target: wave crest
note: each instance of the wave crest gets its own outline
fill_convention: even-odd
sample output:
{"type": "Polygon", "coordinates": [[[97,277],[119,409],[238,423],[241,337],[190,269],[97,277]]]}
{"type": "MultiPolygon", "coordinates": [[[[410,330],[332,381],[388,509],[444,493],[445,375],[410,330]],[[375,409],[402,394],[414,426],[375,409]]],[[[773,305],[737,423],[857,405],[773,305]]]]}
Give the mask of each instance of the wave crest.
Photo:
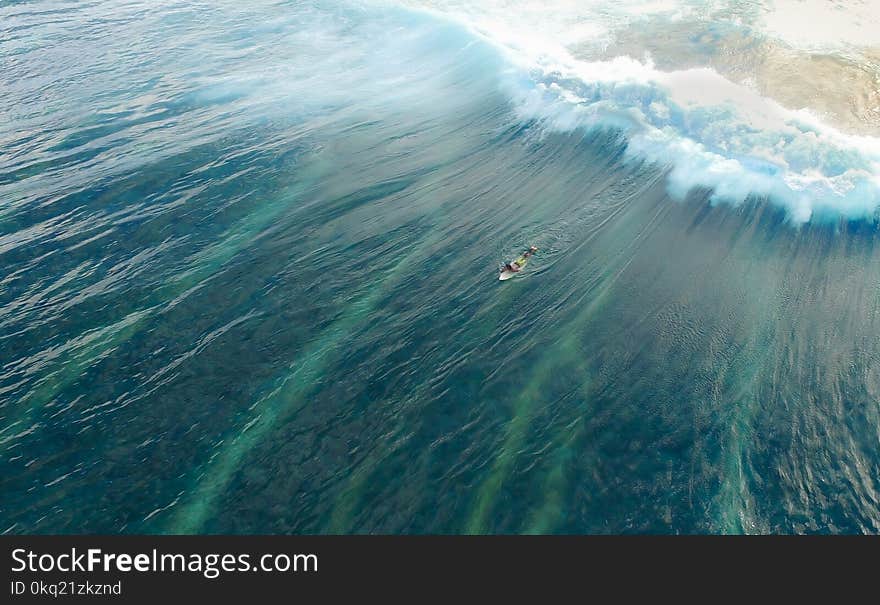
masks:
{"type": "Polygon", "coordinates": [[[521,119],[537,120],[546,128],[561,131],[583,128],[612,128],[621,130],[628,139],[627,155],[669,166],[669,194],[681,199],[693,186],[711,187],[714,200],[738,204],[751,195],[765,196],[785,207],[792,221],[799,223],[823,217],[877,218],[880,205],[880,140],[871,137],[848,135],[825,124],[805,110],[791,111],[743,86],[732,83],[708,67],[666,73],[656,70],[651,64],[624,57],[593,63],[543,58],[525,70],[528,76],[509,74],[504,83],[521,119]]]}

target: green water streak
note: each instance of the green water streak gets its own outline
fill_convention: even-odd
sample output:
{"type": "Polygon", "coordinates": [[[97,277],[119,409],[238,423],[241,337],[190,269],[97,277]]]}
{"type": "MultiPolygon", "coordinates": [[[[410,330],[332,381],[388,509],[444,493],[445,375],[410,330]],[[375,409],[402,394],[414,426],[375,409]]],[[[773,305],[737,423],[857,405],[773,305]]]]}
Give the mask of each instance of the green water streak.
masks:
{"type": "Polygon", "coordinates": [[[595,314],[605,303],[618,274],[612,276],[607,270],[596,295],[584,309],[562,332],[558,344],[547,351],[531,374],[530,380],[514,401],[512,408],[512,417],[506,427],[504,440],[488,478],[479,487],[465,530],[469,534],[481,534],[490,530],[487,523],[498,493],[506,480],[527,436],[533,409],[536,402],[545,400],[542,396],[544,383],[553,376],[557,367],[567,359],[576,361],[579,355],[578,344],[580,336],[595,314]]]}
{"type": "Polygon", "coordinates": [[[424,260],[426,251],[440,239],[435,235],[424,241],[422,245],[400,259],[377,280],[377,285],[348,307],[338,319],[291,364],[294,369],[275,389],[253,406],[256,414],[233,439],[224,445],[209,461],[194,489],[188,494],[187,501],[176,509],[174,516],[168,525],[168,533],[180,534],[197,533],[215,509],[217,500],[224,492],[245,458],[276,426],[279,420],[297,412],[305,403],[304,396],[331,362],[336,351],[359,327],[368,322],[378,304],[400,280],[409,268],[424,260]]]}
{"type": "Polygon", "coordinates": [[[743,534],[752,529],[747,517],[748,506],[745,500],[748,488],[743,466],[743,462],[748,445],[752,438],[752,422],[759,406],[758,393],[754,391],[762,372],[775,351],[773,344],[773,326],[768,322],[761,331],[755,333],[743,351],[742,355],[747,365],[742,375],[738,379],[739,388],[730,401],[733,412],[725,449],[726,454],[722,463],[723,478],[718,495],[718,522],[722,532],[728,534],[743,534]]]}
{"type": "MultiPolygon", "coordinates": [[[[621,233],[615,230],[614,237],[604,244],[614,247],[592,291],[593,295],[572,320],[559,330],[555,345],[546,351],[531,374],[530,380],[512,404],[512,417],[506,427],[504,440],[487,479],[479,487],[465,529],[467,534],[481,534],[492,530],[487,524],[498,494],[508,477],[526,438],[535,403],[541,401],[542,386],[548,378],[552,378],[554,370],[564,363],[578,363],[580,353],[577,346],[581,335],[596,315],[607,303],[613,287],[629,265],[640,243],[656,226],[666,211],[662,205],[647,218],[627,211],[632,209],[623,204],[618,212],[607,219],[603,224],[608,224],[617,218],[621,221],[618,227],[622,232],[632,228],[632,234],[621,233]]],[[[600,237],[599,232],[594,237],[600,237]]]]}
{"type": "MultiPolygon", "coordinates": [[[[38,386],[26,394],[17,404],[17,410],[6,422],[0,435],[16,427],[32,426],[39,415],[53,399],[75,382],[92,366],[102,358],[123,345],[149,325],[149,319],[174,306],[204,285],[206,281],[246,247],[252,244],[258,234],[272,224],[289,206],[276,199],[275,203],[265,204],[229,229],[221,241],[209,246],[191,257],[193,267],[187,271],[170,278],[158,288],[148,304],[115,323],[96,330],[82,337],[59,359],[54,362],[58,369],[48,374],[38,382],[38,386]]],[[[319,177],[315,177],[287,191],[284,199],[293,199],[319,177]]],[[[0,440],[1,445],[13,439],[16,435],[10,435],[0,440]]]]}
{"type": "MultiPolygon", "coordinates": [[[[370,478],[392,452],[377,445],[372,454],[368,456],[354,468],[350,474],[346,485],[337,499],[326,528],[329,533],[338,534],[349,532],[352,528],[354,514],[361,500],[362,493],[370,478]]],[[[467,334],[472,344],[465,355],[480,349],[502,324],[508,321],[508,316],[498,309],[509,309],[510,303],[520,292],[517,281],[505,283],[500,291],[495,294],[475,313],[473,317],[486,317],[481,321],[477,321],[475,326],[467,328],[467,334]]],[[[527,216],[532,223],[544,224],[553,213],[560,210],[547,204],[526,206],[531,211],[527,216]]],[[[429,381],[424,381],[413,395],[407,398],[408,401],[419,401],[431,387],[429,381]]],[[[391,433],[396,434],[402,429],[401,425],[391,433]]]]}
{"type": "MultiPolygon", "coordinates": [[[[347,485],[342,491],[330,516],[327,532],[337,534],[346,533],[352,530],[354,512],[360,503],[362,492],[369,479],[391,453],[391,450],[377,446],[373,451],[374,453],[358,464],[349,476],[347,485]]],[[[474,328],[467,331],[472,343],[466,352],[459,353],[465,356],[481,348],[502,322],[508,320],[500,313],[488,311],[486,320],[478,322],[474,328]]],[[[506,283],[503,288],[492,300],[492,307],[506,308],[511,299],[515,298],[519,291],[515,283],[506,283]]],[[[429,380],[425,380],[419,384],[416,390],[406,401],[420,401],[432,387],[429,380]]],[[[405,427],[406,419],[402,417],[392,434],[397,434],[405,427]]]]}
{"type": "MultiPolygon", "coordinates": [[[[524,533],[529,534],[543,534],[550,533],[556,526],[563,515],[563,502],[568,486],[568,478],[566,474],[566,468],[573,456],[573,446],[578,443],[585,428],[586,421],[582,415],[563,427],[556,436],[553,447],[556,452],[554,456],[554,464],[546,477],[542,491],[546,495],[542,504],[532,515],[526,526],[524,533]]],[[[585,402],[589,400],[591,380],[585,379],[580,388],[582,398],[585,402]]],[[[587,371],[586,364],[579,364],[578,375],[585,376],[587,371]]],[[[585,414],[587,410],[583,410],[581,414],[585,414]]]]}

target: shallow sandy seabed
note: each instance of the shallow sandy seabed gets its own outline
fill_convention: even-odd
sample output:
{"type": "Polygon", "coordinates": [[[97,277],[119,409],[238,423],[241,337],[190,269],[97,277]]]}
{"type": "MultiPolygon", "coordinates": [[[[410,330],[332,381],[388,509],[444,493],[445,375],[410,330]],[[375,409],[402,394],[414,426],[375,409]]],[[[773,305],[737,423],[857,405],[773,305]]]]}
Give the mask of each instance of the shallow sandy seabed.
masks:
{"type": "Polygon", "coordinates": [[[671,70],[709,66],[734,82],[748,85],[763,95],[774,99],[789,109],[808,109],[823,120],[850,134],[880,136],[880,47],[856,50],[840,55],[806,52],[788,47],[784,43],[752,37],[747,31],[735,30],[722,34],[712,31],[707,24],[699,22],[685,22],[655,27],[634,26],[616,33],[615,41],[597,53],[594,49],[584,47],[573,49],[577,56],[593,59],[626,55],[641,59],[648,55],[658,69],[671,70]]]}

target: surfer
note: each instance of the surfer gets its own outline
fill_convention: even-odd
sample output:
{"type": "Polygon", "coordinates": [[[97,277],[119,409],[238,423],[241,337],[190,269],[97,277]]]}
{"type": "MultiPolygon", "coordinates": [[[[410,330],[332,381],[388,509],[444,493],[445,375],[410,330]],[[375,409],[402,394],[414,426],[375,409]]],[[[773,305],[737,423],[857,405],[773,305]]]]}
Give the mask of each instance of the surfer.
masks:
{"type": "Polygon", "coordinates": [[[530,246],[529,250],[525,252],[515,261],[508,263],[504,266],[504,270],[514,272],[520,271],[526,260],[538,250],[538,248],[534,246],[530,246]]]}

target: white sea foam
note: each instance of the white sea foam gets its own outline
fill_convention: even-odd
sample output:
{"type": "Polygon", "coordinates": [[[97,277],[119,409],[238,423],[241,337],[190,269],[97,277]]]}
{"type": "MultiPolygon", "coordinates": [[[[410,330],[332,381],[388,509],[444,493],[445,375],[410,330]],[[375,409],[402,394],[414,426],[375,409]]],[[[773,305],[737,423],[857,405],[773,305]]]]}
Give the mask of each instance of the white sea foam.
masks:
{"type": "Polygon", "coordinates": [[[802,49],[827,51],[847,47],[880,47],[880,0],[775,0],[757,22],[764,31],[784,41],[791,46],[802,49]]]}
{"type": "Polygon", "coordinates": [[[567,62],[532,69],[535,78],[531,83],[521,78],[509,80],[509,90],[523,118],[541,120],[548,127],[561,130],[585,127],[612,127],[621,129],[628,137],[630,155],[671,166],[669,189],[674,196],[681,197],[694,185],[713,187],[715,200],[740,203],[751,194],[768,196],[785,206],[796,223],[806,221],[817,215],[841,213],[853,217],[872,216],[880,205],[880,139],[843,134],[805,111],[791,111],[745,87],[734,84],[708,68],[663,72],[631,59],[621,58],[606,62],[591,63],[567,62]]]}

